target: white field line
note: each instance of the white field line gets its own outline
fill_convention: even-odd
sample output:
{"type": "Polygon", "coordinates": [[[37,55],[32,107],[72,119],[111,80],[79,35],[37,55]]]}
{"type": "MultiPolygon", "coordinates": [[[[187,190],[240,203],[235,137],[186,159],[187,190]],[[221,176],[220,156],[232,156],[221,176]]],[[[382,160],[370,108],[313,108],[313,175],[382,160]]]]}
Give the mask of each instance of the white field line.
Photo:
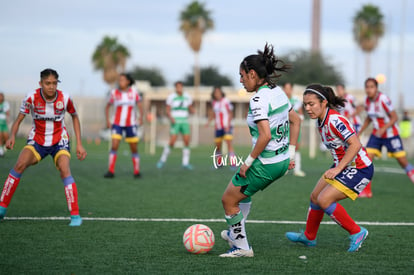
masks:
{"type": "MultiPolygon", "coordinates": [[[[183,222],[206,223],[212,223],[216,222],[225,223],[225,219],[206,219],[184,218],[125,218],[103,217],[83,217],[82,219],[85,221],[105,221],[128,222],[183,222]]],[[[385,226],[414,226],[414,222],[380,222],[358,221],[357,224],[362,225],[385,226]]],[[[33,220],[37,221],[58,220],[69,220],[69,217],[5,217],[5,220],[33,220]]],[[[247,220],[246,223],[267,224],[305,224],[305,221],[295,221],[255,220],[247,220]]],[[[337,223],[330,221],[326,222],[322,222],[322,224],[327,224],[331,225],[337,223]]]]}
{"type": "Polygon", "coordinates": [[[389,173],[400,174],[406,174],[404,170],[405,169],[400,168],[386,167],[380,167],[374,166],[374,175],[377,172],[389,173]]]}

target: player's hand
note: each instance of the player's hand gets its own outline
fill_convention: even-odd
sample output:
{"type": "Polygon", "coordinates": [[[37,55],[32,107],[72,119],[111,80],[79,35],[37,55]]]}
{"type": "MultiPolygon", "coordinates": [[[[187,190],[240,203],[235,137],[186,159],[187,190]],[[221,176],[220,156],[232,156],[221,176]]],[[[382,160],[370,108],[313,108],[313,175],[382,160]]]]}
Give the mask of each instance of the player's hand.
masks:
{"type": "Polygon", "coordinates": [[[107,129],[110,129],[111,127],[111,123],[108,121],[106,124],[107,129]]]}
{"type": "Polygon", "coordinates": [[[341,171],[340,169],[336,168],[332,168],[328,170],[324,173],[324,178],[333,180],[341,171]]]}
{"type": "Polygon", "coordinates": [[[381,128],[377,131],[376,136],[379,137],[380,137],[386,132],[387,128],[381,128]]]}
{"type": "Polygon", "coordinates": [[[174,118],[170,118],[171,124],[174,125],[175,123],[175,119],[174,118]]]}
{"type": "Polygon", "coordinates": [[[14,146],[15,142],[15,138],[11,137],[6,141],[5,145],[7,149],[12,150],[14,146]]]}
{"type": "Polygon", "coordinates": [[[140,126],[143,125],[143,119],[141,116],[138,121],[138,123],[140,126]]]}
{"type": "Polygon", "coordinates": [[[240,168],[239,175],[244,178],[246,178],[246,173],[250,166],[245,165],[247,164],[242,164],[242,166],[240,168]]]}
{"type": "Polygon", "coordinates": [[[296,165],[295,166],[295,161],[294,160],[290,160],[288,168],[288,170],[290,170],[294,169],[296,165]]]}
{"type": "Polygon", "coordinates": [[[78,159],[80,160],[84,160],[86,158],[87,154],[87,153],[83,146],[79,144],[78,146],[77,144],[77,148],[76,153],[78,159]]]}

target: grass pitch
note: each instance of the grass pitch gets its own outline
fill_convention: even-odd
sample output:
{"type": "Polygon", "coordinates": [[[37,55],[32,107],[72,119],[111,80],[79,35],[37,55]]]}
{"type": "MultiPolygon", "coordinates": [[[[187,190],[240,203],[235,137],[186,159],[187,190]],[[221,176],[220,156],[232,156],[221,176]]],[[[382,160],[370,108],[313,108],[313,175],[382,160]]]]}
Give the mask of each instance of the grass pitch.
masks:
{"type": "MultiPolygon", "coordinates": [[[[334,224],[322,224],[318,236],[318,245],[314,248],[307,248],[302,245],[290,243],[284,236],[286,231],[294,231],[304,228],[304,223],[309,202],[309,195],[319,177],[331,165],[331,158],[323,154],[310,161],[303,151],[303,170],[308,174],[304,179],[288,175],[254,196],[249,220],[258,222],[246,224],[249,241],[255,252],[255,258],[223,259],[217,256],[227,250],[227,244],[220,239],[220,231],[226,228],[221,203],[221,196],[233,173],[229,168],[214,169],[211,156],[214,148],[207,146],[192,149],[191,161],[195,169],[190,171],[181,169],[181,149],[174,149],[165,167],[159,171],[155,166],[161,152],[160,147],[154,157],[141,152],[142,179],[134,179],[128,147],[123,143],[119,152],[115,179],[104,179],[102,175],[106,172],[108,144],[85,144],[88,154],[87,160],[80,162],[73,156],[71,163],[72,172],[78,186],[80,211],[85,223],[79,228],[68,227],[69,219],[62,183],[50,157],[25,172],[8,210],[7,219],[0,222],[0,274],[287,274],[414,274],[414,186],[393,159],[375,161],[376,169],[373,184],[374,197],[370,199],[347,200],[342,203],[352,217],[370,231],[369,236],[358,253],[346,253],[349,244],[347,232],[334,224]],[[212,251],[205,255],[192,255],[185,250],[182,241],[182,235],[187,227],[198,222],[189,219],[199,219],[215,231],[216,243],[212,251]]],[[[0,160],[0,180],[2,186],[25,141],[19,140],[15,150],[7,152],[6,156],[0,160]]],[[[247,157],[250,148],[236,148],[239,156],[247,157]]],[[[139,150],[145,151],[142,143],[139,150]]],[[[324,222],[331,221],[326,216],[324,222]]]]}

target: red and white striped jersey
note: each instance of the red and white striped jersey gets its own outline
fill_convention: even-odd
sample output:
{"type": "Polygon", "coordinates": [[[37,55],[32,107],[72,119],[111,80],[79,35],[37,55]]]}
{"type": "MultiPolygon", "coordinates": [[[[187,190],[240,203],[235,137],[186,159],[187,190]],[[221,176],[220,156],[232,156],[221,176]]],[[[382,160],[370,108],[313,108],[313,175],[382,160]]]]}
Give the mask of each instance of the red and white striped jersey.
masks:
{"type": "Polygon", "coordinates": [[[338,110],[340,114],[344,116],[349,119],[349,120],[354,126],[359,125],[361,125],[361,120],[359,116],[357,115],[356,114],[356,100],[354,96],[350,94],[345,94],[345,96],[344,98],[346,99],[345,106],[339,110],[338,110]]]}
{"type": "Polygon", "coordinates": [[[136,114],[136,107],[137,103],[141,100],[139,93],[134,89],[130,87],[127,91],[121,91],[117,89],[112,90],[110,94],[109,103],[114,106],[114,112],[112,120],[113,124],[124,127],[127,126],[131,126],[136,125],[137,121],[136,114]]]}
{"type": "MultiPolygon", "coordinates": [[[[365,104],[365,109],[369,118],[370,118],[373,124],[373,135],[376,135],[377,131],[390,121],[390,113],[395,110],[392,105],[391,100],[384,94],[378,91],[376,98],[372,100],[366,97],[365,104]]],[[[393,126],[388,128],[385,132],[380,138],[390,138],[399,135],[399,131],[398,127],[395,123],[393,126]]]]}
{"type": "MultiPolygon", "coordinates": [[[[347,118],[341,115],[336,111],[332,109],[328,108],[325,118],[322,122],[317,119],[317,126],[323,143],[330,151],[333,157],[334,161],[334,165],[337,166],[344,156],[349,145],[348,146],[347,140],[352,136],[356,134],[355,130],[347,118]]],[[[364,168],[369,166],[372,162],[363,146],[349,165],[354,167],[358,169],[364,168]]]]}
{"type": "Polygon", "coordinates": [[[25,115],[31,113],[33,119],[32,128],[27,139],[33,140],[40,145],[45,146],[51,146],[59,143],[62,139],[67,140],[69,139],[67,131],[64,122],[65,111],[72,115],[76,114],[76,110],[73,102],[69,95],[57,89],[55,99],[51,101],[47,101],[43,96],[41,89],[40,88],[28,94],[27,94],[22,103],[19,112],[25,115]]]}
{"type": "Polygon", "coordinates": [[[229,118],[230,120],[230,115],[233,109],[233,105],[231,103],[227,98],[224,97],[220,100],[213,100],[212,105],[215,116],[215,128],[216,130],[220,130],[231,126],[230,123],[229,118]]]}

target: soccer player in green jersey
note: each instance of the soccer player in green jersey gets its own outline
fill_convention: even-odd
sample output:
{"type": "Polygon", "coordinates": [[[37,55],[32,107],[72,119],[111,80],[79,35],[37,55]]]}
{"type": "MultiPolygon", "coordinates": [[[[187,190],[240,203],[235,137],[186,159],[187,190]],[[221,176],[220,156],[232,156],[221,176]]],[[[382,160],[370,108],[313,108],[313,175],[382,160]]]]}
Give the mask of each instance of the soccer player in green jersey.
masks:
{"type": "Polygon", "coordinates": [[[1,158],[4,154],[4,148],[5,143],[9,136],[9,132],[8,125],[10,113],[10,108],[9,103],[5,100],[4,93],[0,93],[0,156],[1,158]]]}
{"type": "Polygon", "coordinates": [[[179,134],[181,134],[183,139],[184,145],[182,159],[182,167],[185,169],[192,170],[192,166],[189,162],[190,158],[190,150],[189,146],[190,142],[190,127],[188,119],[190,114],[194,113],[193,101],[189,94],[183,92],[183,84],[180,80],[175,83],[175,92],[169,95],[166,101],[166,112],[171,124],[170,129],[170,136],[169,143],[165,146],[162,154],[160,159],[157,164],[157,166],[159,169],[163,167],[171,151],[174,146],[176,141],[179,134]]]}

